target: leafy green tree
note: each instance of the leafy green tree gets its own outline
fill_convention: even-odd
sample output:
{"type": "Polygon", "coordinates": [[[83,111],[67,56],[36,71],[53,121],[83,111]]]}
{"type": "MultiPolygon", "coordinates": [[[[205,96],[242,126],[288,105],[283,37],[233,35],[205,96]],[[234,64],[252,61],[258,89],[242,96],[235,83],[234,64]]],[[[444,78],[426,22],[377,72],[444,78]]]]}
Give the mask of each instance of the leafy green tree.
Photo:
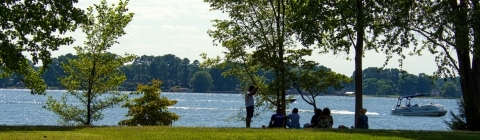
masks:
{"type": "Polygon", "coordinates": [[[181,64],[179,66],[179,71],[180,71],[178,75],[179,80],[180,84],[178,84],[182,87],[188,88],[189,86],[189,81],[191,73],[190,68],[189,70],[190,60],[188,58],[184,58],[181,62],[181,64]]]}
{"type": "Polygon", "coordinates": [[[450,121],[444,120],[444,123],[452,130],[468,130],[467,127],[467,125],[465,121],[466,116],[465,113],[465,106],[464,102],[462,98],[461,98],[459,99],[458,99],[457,103],[459,107],[459,114],[457,115],[451,111],[448,113],[452,116],[452,120],[450,121]]]}
{"type": "Polygon", "coordinates": [[[173,121],[176,121],[181,117],[172,112],[169,112],[167,107],[174,105],[178,102],[175,100],[169,100],[168,98],[161,96],[161,89],[160,89],[162,82],[158,80],[152,80],[152,86],[138,84],[138,88],[136,92],[132,92],[133,95],[143,95],[138,98],[131,99],[125,103],[122,107],[128,108],[128,112],[126,116],[130,119],[120,121],[119,125],[137,126],[138,125],[144,126],[161,125],[172,125],[173,121]]]}
{"type": "Polygon", "coordinates": [[[178,69],[179,69],[180,65],[182,60],[178,57],[172,54],[169,54],[162,56],[162,58],[166,65],[166,67],[162,67],[168,70],[168,74],[164,82],[164,84],[168,87],[173,87],[179,85],[180,81],[180,80],[178,77],[180,73],[178,69]]]}
{"type": "Polygon", "coordinates": [[[204,64],[213,63],[209,66],[220,64],[221,67],[225,67],[229,64],[233,64],[232,68],[224,73],[235,75],[241,82],[241,87],[247,87],[250,85],[255,85],[261,89],[257,93],[256,106],[269,106],[283,109],[284,115],[287,105],[285,91],[290,88],[291,82],[287,80],[288,71],[287,66],[288,61],[293,55],[300,54],[305,55],[312,52],[307,48],[296,48],[293,41],[291,32],[287,27],[289,15],[289,8],[288,1],[282,0],[248,0],[244,1],[228,0],[203,0],[209,3],[212,9],[228,13],[230,19],[226,20],[213,20],[215,29],[207,31],[214,40],[214,45],[220,45],[228,50],[225,53],[225,57],[219,57],[204,61],[204,64]],[[272,74],[272,79],[265,79],[266,73],[272,74]]]}
{"type": "Polygon", "coordinates": [[[341,74],[336,73],[325,67],[319,67],[317,62],[300,60],[295,63],[300,65],[294,66],[298,69],[294,69],[290,72],[297,74],[288,78],[293,81],[293,86],[300,94],[303,100],[309,104],[313,106],[313,110],[317,109],[316,103],[318,102],[314,99],[322,93],[327,94],[328,89],[331,87],[338,89],[343,88],[342,84],[351,82],[351,79],[341,74]]]}
{"type": "Polygon", "coordinates": [[[64,71],[61,66],[63,62],[64,63],[65,63],[69,60],[67,59],[75,59],[77,56],[70,53],[68,54],[59,56],[59,57],[51,59],[53,60],[51,64],[49,64],[49,69],[45,71],[42,75],[42,77],[45,81],[48,87],[57,89],[59,88],[63,88],[58,78],[66,76],[64,71]]]}
{"type": "Polygon", "coordinates": [[[230,91],[236,88],[236,87],[239,83],[236,77],[231,75],[225,75],[224,72],[229,69],[228,67],[224,69],[221,69],[217,67],[213,67],[209,69],[209,72],[212,77],[214,88],[214,90],[221,91],[230,91]]]}
{"type": "Polygon", "coordinates": [[[374,94],[379,95],[391,95],[395,94],[393,90],[392,85],[386,80],[381,79],[383,80],[378,80],[377,85],[378,88],[376,93],[374,94]]]}
{"type": "MultiPolygon", "coordinates": [[[[313,0],[293,0],[291,3],[294,15],[290,27],[298,36],[298,38],[304,46],[317,45],[320,49],[320,53],[326,53],[333,52],[334,54],[345,53],[349,54],[352,47],[355,49],[355,70],[354,74],[355,90],[355,118],[358,117],[363,105],[362,95],[363,93],[362,82],[362,59],[365,50],[374,50],[378,52],[386,50],[381,48],[389,48],[396,49],[406,45],[404,40],[395,40],[404,34],[390,36],[389,32],[392,27],[389,20],[397,15],[390,13],[391,8],[384,5],[391,5],[392,1],[376,1],[354,0],[331,1],[313,0]],[[380,38],[383,35],[388,35],[388,37],[380,38]]],[[[391,57],[392,53],[387,52],[386,63],[391,57]]]]}
{"type": "Polygon", "coordinates": [[[378,79],[374,78],[366,78],[363,82],[363,91],[365,91],[365,93],[369,94],[373,94],[377,93],[378,87],[378,79]]]}
{"type": "Polygon", "coordinates": [[[457,87],[456,87],[455,83],[451,82],[446,82],[442,85],[441,94],[444,97],[451,97],[455,98],[458,97],[457,91],[458,91],[457,87]]]}
{"type": "Polygon", "coordinates": [[[204,93],[210,90],[211,87],[213,87],[212,81],[213,82],[211,75],[207,72],[205,71],[199,71],[195,73],[194,73],[191,80],[190,81],[191,87],[194,89],[191,89],[195,92],[202,93],[204,93]]]}
{"type": "Polygon", "coordinates": [[[108,7],[106,0],[102,0],[100,4],[88,7],[87,14],[90,24],[83,24],[81,27],[87,36],[87,41],[85,41],[83,48],[79,46],[75,47],[78,55],[78,59],[69,59],[67,63],[62,64],[62,67],[68,76],[60,79],[61,83],[66,87],[67,91],[59,102],[50,95],[46,103],[47,109],[52,111],[61,117],[61,121],[65,124],[76,124],[91,125],[92,121],[96,121],[103,118],[101,111],[106,108],[111,107],[125,100],[127,96],[118,91],[118,87],[126,80],[126,76],[118,68],[128,62],[132,61],[136,56],[130,55],[121,56],[109,53],[106,51],[117,43],[116,39],[127,33],[123,30],[132,19],[133,13],[124,14],[129,10],[127,8],[128,0],[124,2],[120,0],[117,6],[108,7]],[[80,101],[80,104],[67,103],[68,97],[74,97],[80,101]]]}
{"type": "Polygon", "coordinates": [[[418,81],[417,79],[418,83],[416,87],[418,88],[416,88],[419,93],[430,93],[433,87],[435,86],[436,82],[433,81],[430,76],[429,76],[424,73],[420,73],[418,76],[418,81]]]}
{"type": "Polygon", "coordinates": [[[399,94],[402,95],[412,95],[417,93],[417,88],[416,90],[417,85],[418,85],[416,76],[411,74],[406,73],[404,74],[403,74],[399,82],[398,89],[399,87],[399,94]]]}
{"type": "Polygon", "coordinates": [[[40,74],[45,70],[52,61],[51,56],[51,51],[57,51],[59,46],[72,44],[74,40],[71,36],[63,36],[66,32],[75,31],[78,24],[84,23],[85,19],[84,14],[82,10],[73,6],[78,0],[63,1],[31,0],[22,1],[16,0],[0,1],[0,24],[1,28],[0,33],[0,77],[4,78],[14,73],[20,76],[21,80],[25,83],[27,88],[31,89],[32,94],[46,94],[46,86],[40,74]],[[35,70],[33,67],[41,61],[42,65],[40,71],[35,70]],[[29,63],[28,57],[23,54],[30,53],[33,64],[29,63]]]}
{"type": "MultiPolygon", "coordinates": [[[[392,23],[400,28],[397,29],[408,31],[400,34],[408,34],[411,38],[408,40],[418,39],[422,39],[423,45],[415,48],[411,54],[420,54],[424,50],[436,55],[435,59],[438,69],[433,75],[437,77],[454,77],[458,74],[460,79],[461,88],[465,105],[466,122],[468,130],[473,131],[480,131],[480,95],[480,67],[477,65],[480,60],[480,4],[478,0],[450,0],[428,1],[414,1],[407,0],[396,2],[401,4],[395,4],[389,5],[400,7],[399,14],[392,23]],[[412,37],[417,35],[422,37],[412,37]]],[[[398,34],[397,31],[392,33],[398,34]]]]}

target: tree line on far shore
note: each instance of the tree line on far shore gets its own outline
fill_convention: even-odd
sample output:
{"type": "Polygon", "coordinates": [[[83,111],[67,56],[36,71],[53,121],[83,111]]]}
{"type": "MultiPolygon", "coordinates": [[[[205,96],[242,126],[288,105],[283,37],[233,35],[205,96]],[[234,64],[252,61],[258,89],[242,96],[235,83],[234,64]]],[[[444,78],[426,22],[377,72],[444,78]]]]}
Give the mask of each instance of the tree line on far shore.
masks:
{"type": "MultiPolygon", "coordinates": [[[[227,70],[215,67],[209,68],[202,68],[198,60],[191,61],[187,58],[180,58],[172,54],[168,54],[161,56],[149,56],[145,55],[136,57],[132,63],[124,65],[120,67],[121,71],[126,75],[127,79],[121,86],[122,90],[132,91],[136,90],[138,84],[147,84],[154,79],[159,79],[163,82],[162,91],[171,92],[198,92],[237,93],[241,92],[243,87],[239,87],[239,80],[233,76],[225,77],[221,74],[227,70]]],[[[406,71],[394,68],[383,69],[375,67],[370,67],[363,70],[363,85],[364,95],[388,96],[393,95],[428,94],[432,96],[439,96],[443,97],[456,98],[461,96],[461,88],[458,82],[458,78],[453,80],[449,78],[432,80],[430,75],[423,73],[416,75],[410,74],[406,71]]],[[[49,69],[42,75],[49,89],[65,89],[57,78],[67,75],[61,67],[61,63],[65,63],[69,59],[73,59],[79,56],[71,54],[66,54],[52,59],[52,64],[49,65],[49,69]]],[[[19,76],[13,75],[7,78],[0,79],[0,88],[24,88],[19,76]]],[[[333,88],[329,88],[325,94],[342,94],[350,91],[354,91],[355,87],[354,83],[345,83],[343,89],[337,90],[333,88]]],[[[353,78],[353,73],[350,77],[353,78]]]]}

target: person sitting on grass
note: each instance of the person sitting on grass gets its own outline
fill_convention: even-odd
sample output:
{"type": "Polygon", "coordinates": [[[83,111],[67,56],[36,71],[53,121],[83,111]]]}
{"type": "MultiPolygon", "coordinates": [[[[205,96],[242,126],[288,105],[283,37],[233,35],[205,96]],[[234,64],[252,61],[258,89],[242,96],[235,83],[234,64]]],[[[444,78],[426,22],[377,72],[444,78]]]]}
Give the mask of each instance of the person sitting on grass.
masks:
{"type": "Polygon", "coordinates": [[[296,129],[300,128],[300,124],[299,119],[300,121],[300,116],[298,114],[298,110],[299,109],[295,108],[292,110],[292,114],[289,114],[287,117],[288,121],[287,119],[287,126],[290,128],[298,128],[296,129]]]}
{"type": "Polygon", "coordinates": [[[310,123],[306,123],[304,126],[304,128],[313,128],[317,127],[317,126],[319,123],[319,119],[322,114],[322,110],[320,109],[316,109],[314,110],[315,114],[312,117],[310,123]]]}
{"type": "Polygon", "coordinates": [[[368,117],[365,115],[367,111],[367,109],[361,109],[360,114],[360,115],[357,120],[357,125],[354,127],[364,129],[369,129],[368,122],[368,117]]]}
{"type": "Polygon", "coordinates": [[[324,108],[322,112],[322,114],[319,119],[320,119],[319,121],[319,125],[316,127],[321,128],[332,128],[333,122],[333,117],[329,114],[331,113],[329,108],[324,108]]]}
{"type": "Polygon", "coordinates": [[[277,109],[276,114],[273,114],[271,117],[271,119],[269,123],[269,127],[272,128],[280,128],[284,127],[285,119],[286,118],[282,115],[282,111],[281,109],[277,109]]]}

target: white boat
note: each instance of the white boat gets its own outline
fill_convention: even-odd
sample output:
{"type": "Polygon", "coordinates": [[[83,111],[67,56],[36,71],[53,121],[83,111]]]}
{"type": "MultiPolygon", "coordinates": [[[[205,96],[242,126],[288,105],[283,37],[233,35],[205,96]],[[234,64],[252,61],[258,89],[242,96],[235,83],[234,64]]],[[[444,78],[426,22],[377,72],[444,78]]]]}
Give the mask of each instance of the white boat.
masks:
{"type": "Polygon", "coordinates": [[[392,109],[391,114],[391,115],[412,116],[442,116],[446,115],[447,111],[443,106],[439,104],[435,104],[431,103],[426,105],[419,105],[417,104],[411,105],[410,102],[412,98],[420,96],[426,96],[422,94],[417,94],[415,95],[411,95],[399,97],[398,100],[397,105],[392,109]],[[405,103],[406,104],[402,105],[402,100],[406,99],[405,103]]]}
{"type": "Polygon", "coordinates": [[[294,103],[296,100],[296,98],[293,98],[289,99],[290,103],[294,103]]]}

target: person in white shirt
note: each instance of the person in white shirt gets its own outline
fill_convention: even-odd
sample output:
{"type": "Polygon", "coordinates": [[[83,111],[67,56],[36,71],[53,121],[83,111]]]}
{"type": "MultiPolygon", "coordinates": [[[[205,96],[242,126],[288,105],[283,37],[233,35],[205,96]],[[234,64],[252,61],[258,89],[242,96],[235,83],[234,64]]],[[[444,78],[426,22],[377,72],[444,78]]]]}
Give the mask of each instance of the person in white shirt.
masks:
{"type": "Polygon", "coordinates": [[[258,89],[258,87],[250,86],[248,91],[245,95],[245,102],[247,114],[246,119],[246,127],[249,128],[250,128],[251,120],[253,116],[254,112],[254,100],[253,95],[255,95],[255,94],[258,89]]]}

